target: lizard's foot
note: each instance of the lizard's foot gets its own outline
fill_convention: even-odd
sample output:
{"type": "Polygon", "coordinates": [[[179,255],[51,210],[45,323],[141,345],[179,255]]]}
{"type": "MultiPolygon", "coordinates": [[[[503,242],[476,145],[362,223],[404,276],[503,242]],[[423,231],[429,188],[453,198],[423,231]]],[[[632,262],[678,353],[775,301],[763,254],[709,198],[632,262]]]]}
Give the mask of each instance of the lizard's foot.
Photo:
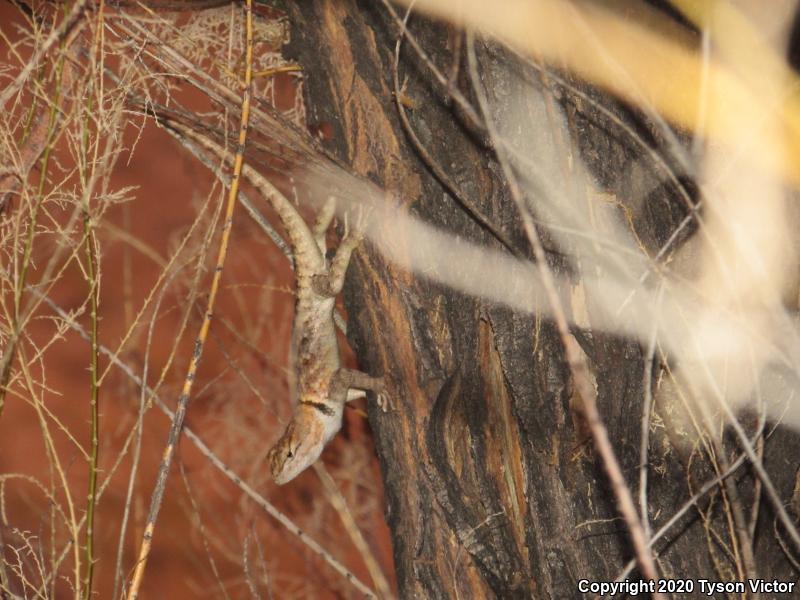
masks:
{"type": "Polygon", "coordinates": [[[376,396],[376,402],[381,411],[385,413],[392,407],[389,395],[384,391],[379,391],[376,396]]]}
{"type": "Polygon", "coordinates": [[[355,206],[344,215],[344,234],[343,239],[351,238],[357,246],[364,237],[369,221],[369,217],[371,209],[362,205],[355,206]]]}
{"type": "MultiPolygon", "coordinates": [[[[385,391],[375,392],[375,402],[382,412],[387,412],[392,408],[390,398],[385,391]]],[[[347,402],[351,402],[363,398],[367,398],[367,393],[363,390],[349,389],[347,392],[347,402]]]]}

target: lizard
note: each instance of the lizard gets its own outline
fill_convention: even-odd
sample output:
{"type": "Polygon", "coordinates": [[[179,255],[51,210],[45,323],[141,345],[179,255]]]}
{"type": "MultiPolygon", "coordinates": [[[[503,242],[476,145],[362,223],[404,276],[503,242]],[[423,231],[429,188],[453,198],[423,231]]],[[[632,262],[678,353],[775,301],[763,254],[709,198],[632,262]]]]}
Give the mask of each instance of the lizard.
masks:
{"type": "MultiPolygon", "coordinates": [[[[267,456],[273,481],[280,485],[289,482],[317,460],[327,444],[341,428],[345,403],[364,396],[368,390],[376,393],[380,409],[386,410],[383,379],[357,370],[342,367],[333,316],[336,297],[343,287],[345,273],[352,254],[363,238],[363,220],[360,215],[353,232],[345,223],[345,233],[333,257],[326,260],[326,232],[333,220],[335,205],[331,198],[320,210],[312,230],[300,215],[296,208],[268,179],[245,162],[241,173],[257,191],[267,200],[278,215],[289,239],[294,262],[296,300],[290,352],[290,393],[295,404],[293,415],[283,434],[270,450],[267,456]]],[[[206,136],[171,119],[163,118],[162,123],[222,161],[232,163],[233,155],[206,136]]]]}

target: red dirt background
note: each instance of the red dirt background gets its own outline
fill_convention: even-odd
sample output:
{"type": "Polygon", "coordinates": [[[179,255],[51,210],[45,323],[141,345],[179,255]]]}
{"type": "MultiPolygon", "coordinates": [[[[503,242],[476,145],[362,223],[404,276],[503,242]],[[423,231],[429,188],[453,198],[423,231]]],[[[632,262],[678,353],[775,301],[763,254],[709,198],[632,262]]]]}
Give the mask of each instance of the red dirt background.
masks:
{"type": "MultiPolygon", "coordinates": [[[[290,413],[285,367],[292,311],[291,276],[287,261],[239,207],[235,216],[231,250],[223,277],[223,286],[186,421],[224,461],[370,586],[371,582],[360,555],[351,544],[312,469],[281,489],[268,479],[264,457],[290,413]],[[259,400],[242,375],[261,393],[259,400]]],[[[172,470],[143,587],[144,598],[251,598],[241,561],[246,544],[251,568],[265,598],[360,598],[354,588],[245,496],[184,438],[172,470]],[[264,565],[256,559],[258,539],[264,565]]],[[[98,229],[102,264],[100,342],[115,350],[215,181],[208,171],[149,121],[139,134],[132,122],[126,133],[127,145],[136,149],[118,162],[110,188],[134,187],[131,201],[112,207],[98,229]]],[[[76,504],[78,518],[84,514],[88,467],[76,443],[89,448],[89,345],[75,333],[68,330],[33,369],[46,376],[45,406],[55,415],[49,427],[76,504]],[[74,438],[74,442],[54,424],[56,417],[74,438]]],[[[347,410],[345,428],[323,455],[381,567],[391,580],[391,547],[384,519],[380,477],[366,419],[357,411],[347,410]]],[[[41,425],[29,399],[10,392],[0,423],[0,477],[18,473],[47,484],[56,478],[44,445],[41,425]]],[[[7,560],[13,559],[9,547],[24,531],[33,548],[46,556],[51,550],[49,505],[42,491],[20,478],[5,478],[2,490],[2,528],[7,560]]],[[[101,481],[110,472],[136,420],[140,389],[112,365],[101,387],[101,481]]],[[[132,453],[128,451],[99,503],[96,527],[96,598],[112,598],[116,555],[132,453]]],[[[124,574],[130,576],[169,424],[166,417],[153,407],[145,418],[142,452],[125,543],[124,574]]],[[[161,305],[148,360],[150,382],[155,382],[171,351],[190,285],[191,265],[178,275],[161,305]]],[[[206,275],[198,286],[201,296],[159,395],[173,407],[184,376],[210,278],[206,275]]],[[[72,266],[55,288],[51,298],[66,311],[81,306],[87,295],[86,279],[72,266]]],[[[120,353],[120,358],[141,375],[150,313],[120,353]]],[[[53,336],[52,309],[41,307],[28,332],[32,341],[42,343],[53,336]]],[[[13,41],[24,22],[12,4],[1,3],[0,30],[13,41]]],[[[70,566],[63,566],[56,596],[70,596],[70,566]]],[[[0,61],[19,67],[0,39],[0,61]]],[[[43,263],[53,248],[37,247],[33,263],[43,263]]],[[[67,539],[63,526],[56,546],[60,551],[67,539]]],[[[212,203],[225,199],[218,189],[212,203]]],[[[101,368],[109,367],[108,358],[102,357],[101,368]]],[[[216,236],[209,255],[216,255],[216,236]]],[[[66,160],[62,147],[56,154],[66,160]]]]}

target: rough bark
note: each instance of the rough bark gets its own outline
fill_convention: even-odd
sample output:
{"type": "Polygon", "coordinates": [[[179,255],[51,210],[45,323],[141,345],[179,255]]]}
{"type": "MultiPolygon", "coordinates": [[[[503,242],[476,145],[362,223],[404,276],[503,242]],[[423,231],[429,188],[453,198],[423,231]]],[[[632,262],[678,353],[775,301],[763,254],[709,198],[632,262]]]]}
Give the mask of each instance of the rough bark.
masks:
{"type": "MultiPolygon", "coordinates": [[[[395,266],[368,247],[359,251],[349,279],[346,302],[350,318],[350,337],[366,371],[386,376],[395,410],[385,415],[371,407],[370,418],[382,467],[400,591],[402,598],[579,598],[577,580],[611,581],[631,557],[631,549],[602,469],[578,417],[573,412],[572,387],[558,335],[549,320],[523,315],[441,287],[395,266]]],[[[391,72],[396,30],[378,3],[354,0],[315,0],[285,4],[295,31],[289,51],[306,69],[309,120],[333,130],[325,146],[355,172],[398,194],[404,208],[425,221],[472,241],[496,248],[502,247],[448,195],[407,141],[393,102],[391,72]]],[[[565,114],[582,159],[629,223],[652,256],[687,212],[676,190],[625,131],[584,99],[554,85],[558,108],[565,114]]],[[[405,94],[415,102],[409,119],[435,159],[524,252],[527,247],[515,208],[491,153],[468,129],[407,46],[401,58],[401,79],[409,77],[405,94]]],[[[629,484],[635,490],[638,473],[644,358],[639,343],[591,330],[592,307],[589,301],[589,323],[578,335],[598,384],[598,403],[629,484]]],[[[658,546],[662,553],[658,566],[666,578],[740,579],[714,535],[730,543],[717,491],[702,503],[710,518],[705,528],[695,509],[658,546]]],[[[714,473],[702,460],[690,464],[660,427],[653,431],[650,447],[650,517],[656,530],[714,473]]],[[[538,76],[501,51],[480,46],[479,57],[484,80],[501,112],[522,76],[544,93],[531,99],[531,111],[546,111],[546,91],[538,76]]],[[[773,537],[773,515],[764,501],[755,543],[759,576],[789,580],[797,577],[773,537]]],[[[776,464],[800,450],[797,437],[779,429],[766,445],[766,463],[784,499],[791,497],[795,464],[776,464]]],[[[452,66],[455,33],[446,26],[414,18],[410,27],[443,71],[452,66]]],[[[588,93],[658,150],[663,142],[633,112],[588,89],[588,93]]],[[[745,468],[736,479],[746,509],[753,503],[753,479],[745,468]]],[[[551,267],[558,272],[567,272],[560,255],[552,253],[551,267]]],[[[462,61],[460,87],[467,90],[462,61]]]]}

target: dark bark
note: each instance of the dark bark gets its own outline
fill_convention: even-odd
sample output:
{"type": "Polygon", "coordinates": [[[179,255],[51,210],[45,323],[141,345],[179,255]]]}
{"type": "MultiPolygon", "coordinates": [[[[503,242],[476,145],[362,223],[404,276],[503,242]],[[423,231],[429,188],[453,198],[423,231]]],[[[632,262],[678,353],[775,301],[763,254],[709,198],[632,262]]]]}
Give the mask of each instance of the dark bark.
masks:
{"type": "MultiPolygon", "coordinates": [[[[394,410],[386,415],[371,407],[370,418],[382,467],[401,598],[579,598],[577,580],[611,581],[633,554],[603,471],[574,407],[572,386],[558,335],[549,320],[523,315],[441,287],[395,266],[368,247],[359,251],[349,279],[346,302],[350,317],[350,337],[366,371],[386,376],[394,410]]],[[[392,55],[397,32],[379,3],[353,0],[317,0],[286,4],[294,30],[289,52],[305,69],[309,121],[333,131],[325,146],[354,172],[397,194],[403,207],[425,221],[477,243],[502,248],[443,188],[407,141],[392,98],[392,55]]],[[[479,45],[482,78],[500,113],[521,78],[543,92],[531,101],[531,111],[543,112],[550,92],[566,118],[584,164],[625,215],[643,245],[653,256],[687,212],[679,192],[624,129],[585,99],[557,85],[548,91],[537,74],[504,52],[479,45]]],[[[527,248],[516,211],[493,156],[437,88],[427,70],[406,45],[401,60],[400,79],[409,78],[405,94],[414,101],[410,121],[430,154],[523,252],[527,248]]],[[[642,409],[644,354],[639,343],[590,329],[577,332],[597,382],[599,406],[629,485],[636,491],[642,409]]],[[[718,489],[700,504],[711,519],[705,527],[694,508],[658,546],[663,577],[723,580],[740,578],[709,529],[730,545],[718,489]]],[[[690,469],[682,448],[660,427],[653,431],[650,447],[650,517],[656,530],[691,496],[714,472],[697,456],[690,469]]],[[[774,540],[772,512],[764,501],[754,544],[759,576],[793,582],[797,576],[774,540]]],[[[783,498],[789,500],[795,477],[793,457],[800,448],[797,436],[779,429],[766,445],[766,463],[783,498]]],[[[414,17],[410,27],[441,69],[448,73],[455,57],[461,63],[460,88],[469,90],[462,58],[453,55],[455,31],[414,17]]],[[[582,90],[661,153],[662,140],[635,112],[583,86],[582,90]]],[[[745,467],[736,479],[745,510],[753,503],[753,480],[745,467]]],[[[550,264],[556,272],[568,272],[562,257],[553,251],[550,264]]],[[[657,419],[666,418],[663,406],[655,406],[657,419]]],[[[693,194],[688,176],[680,181],[693,194]]]]}

